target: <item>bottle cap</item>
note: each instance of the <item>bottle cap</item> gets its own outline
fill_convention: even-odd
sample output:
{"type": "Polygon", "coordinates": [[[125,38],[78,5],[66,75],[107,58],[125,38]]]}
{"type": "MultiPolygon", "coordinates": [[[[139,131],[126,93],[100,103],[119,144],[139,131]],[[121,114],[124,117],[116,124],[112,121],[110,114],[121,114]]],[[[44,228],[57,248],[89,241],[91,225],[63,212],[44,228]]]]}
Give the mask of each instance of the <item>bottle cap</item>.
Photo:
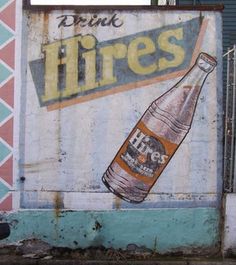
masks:
{"type": "Polygon", "coordinates": [[[200,53],[197,59],[197,64],[199,67],[199,68],[208,73],[212,72],[217,64],[217,63],[216,59],[209,55],[210,54],[204,53],[200,53]]]}

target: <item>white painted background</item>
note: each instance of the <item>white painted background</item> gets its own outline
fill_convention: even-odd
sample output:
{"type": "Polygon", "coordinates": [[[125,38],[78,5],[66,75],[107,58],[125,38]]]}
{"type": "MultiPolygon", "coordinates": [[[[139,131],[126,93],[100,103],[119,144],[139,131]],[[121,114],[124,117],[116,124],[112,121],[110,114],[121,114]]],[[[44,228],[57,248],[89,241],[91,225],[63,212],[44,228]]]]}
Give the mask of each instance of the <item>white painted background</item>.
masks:
{"type": "MultiPolygon", "coordinates": [[[[23,199],[21,207],[34,208],[53,204],[55,192],[61,192],[65,208],[83,210],[94,210],[111,209],[118,203],[120,207],[133,208],[131,204],[123,204],[105,188],[101,180],[103,174],[123,142],[150,103],[175,84],[180,78],[175,79],[116,94],[68,107],[58,111],[48,112],[45,107],[40,107],[29,67],[27,64],[26,86],[22,88],[21,103],[23,105],[21,117],[25,120],[21,123],[20,130],[24,133],[20,140],[24,148],[21,148],[20,158],[23,162],[21,169],[26,179],[22,187],[23,191],[21,195],[23,199]],[[66,153],[64,157],[60,157],[60,150],[66,153]],[[62,163],[57,162],[62,158],[62,163]]],[[[190,132],[160,177],[147,199],[147,203],[143,203],[135,207],[142,208],[162,207],[162,203],[174,202],[184,206],[183,202],[190,202],[193,206],[196,201],[204,201],[205,205],[217,204],[221,175],[221,156],[219,156],[221,141],[219,137],[221,128],[221,100],[218,95],[221,90],[221,22],[220,14],[212,12],[202,12],[203,16],[209,20],[207,31],[204,38],[201,50],[219,58],[217,70],[210,74],[202,90],[197,107],[192,127],[190,132]]],[[[28,37],[27,46],[24,51],[27,62],[44,57],[40,46],[45,43],[74,36],[74,34],[94,34],[99,41],[112,39],[188,20],[199,16],[199,12],[176,11],[152,12],[123,12],[119,14],[124,21],[124,27],[118,28],[68,28],[58,31],[56,17],[64,13],[62,11],[52,11],[49,15],[49,22],[48,35],[45,35],[43,13],[34,14],[28,22],[30,29],[23,38],[28,37]]]]}

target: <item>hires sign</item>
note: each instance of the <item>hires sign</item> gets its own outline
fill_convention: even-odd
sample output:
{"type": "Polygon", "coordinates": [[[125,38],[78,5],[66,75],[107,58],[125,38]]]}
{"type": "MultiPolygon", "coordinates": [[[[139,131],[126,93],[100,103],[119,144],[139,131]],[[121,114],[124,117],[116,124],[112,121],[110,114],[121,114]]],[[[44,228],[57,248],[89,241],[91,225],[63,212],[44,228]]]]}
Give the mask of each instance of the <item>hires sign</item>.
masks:
{"type": "Polygon", "coordinates": [[[122,85],[123,90],[138,87],[137,83],[146,80],[155,80],[155,78],[178,71],[183,70],[189,67],[200,30],[201,22],[197,17],[189,21],[141,32],[123,37],[107,41],[99,42],[94,35],[79,35],[66,39],[43,45],[44,58],[30,62],[30,67],[33,78],[41,106],[48,106],[55,103],[88,96],[94,94],[90,99],[109,94],[116,93],[122,85]]]}

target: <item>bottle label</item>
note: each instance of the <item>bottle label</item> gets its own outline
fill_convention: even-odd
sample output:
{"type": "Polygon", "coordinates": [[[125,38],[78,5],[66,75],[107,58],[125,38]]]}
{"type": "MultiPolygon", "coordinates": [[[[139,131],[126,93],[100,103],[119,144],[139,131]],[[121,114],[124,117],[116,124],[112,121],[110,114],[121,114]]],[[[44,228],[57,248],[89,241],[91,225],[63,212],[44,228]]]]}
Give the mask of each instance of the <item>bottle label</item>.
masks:
{"type": "Polygon", "coordinates": [[[121,154],[121,158],[133,172],[148,177],[154,177],[155,172],[163,165],[167,162],[169,156],[168,156],[164,146],[156,137],[147,134],[142,131],[138,128],[136,128],[132,135],[128,140],[128,144],[125,151],[121,154]]]}
{"type": "Polygon", "coordinates": [[[147,127],[143,121],[139,121],[139,122],[136,126],[131,133],[128,138],[122,146],[115,158],[115,162],[119,164],[120,167],[130,175],[138,180],[142,181],[148,185],[152,185],[156,180],[159,176],[165,167],[176,150],[178,146],[177,144],[171,142],[164,138],[159,136],[147,127]]]}

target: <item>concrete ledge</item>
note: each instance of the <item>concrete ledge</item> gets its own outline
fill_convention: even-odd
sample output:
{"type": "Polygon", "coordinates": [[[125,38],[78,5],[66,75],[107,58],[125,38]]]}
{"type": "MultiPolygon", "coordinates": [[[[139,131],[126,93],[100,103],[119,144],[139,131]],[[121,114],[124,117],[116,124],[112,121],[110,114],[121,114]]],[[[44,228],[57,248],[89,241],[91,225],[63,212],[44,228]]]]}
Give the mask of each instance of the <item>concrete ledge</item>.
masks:
{"type": "MultiPolygon", "coordinates": [[[[215,256],[219,251],[219,219],[220,221],[219,209],[207,207],[205,208],[176,208],[151,210],[113,211],[96,212],[66,211],[62,211],[57,216],[54,211],[21,211],[9,214],[5,218],[11,227],[11,233],[9,237],[1,241],[2,245],[14,244],[20,241],[33,239],[40,240],[46,243],[50,246],[74,249],[86,249],[90,247],[104,247],[105,249],[128,250],[142,252],[148,250],[152,252],[164,255],[174,254],[180,256],[188,255],[197,256],[215,256]],[[136,247],[130,250],[130,246],[136,247]]],[[[30,247],[34,243],[34,251],[30,252],[28,248],[27,253],[35,253],[35,250],[41,250],[41,244],[35,244],[35,242],[29,242],[30,247]]],[[[93,256],[94,258],[99,260],[99,257],[93,256]]]]}
{"type": "Polygon", "coordinates": [[[223,244],[223,253],[225,257],[231,257],[236,255],[236,221],[235,223],[236,217],[236,193],[229,193],[231,194],[226,194],[224,199],[225,201],[225,215],[224,232],[223,239],[224,237],[223,244]]]}

